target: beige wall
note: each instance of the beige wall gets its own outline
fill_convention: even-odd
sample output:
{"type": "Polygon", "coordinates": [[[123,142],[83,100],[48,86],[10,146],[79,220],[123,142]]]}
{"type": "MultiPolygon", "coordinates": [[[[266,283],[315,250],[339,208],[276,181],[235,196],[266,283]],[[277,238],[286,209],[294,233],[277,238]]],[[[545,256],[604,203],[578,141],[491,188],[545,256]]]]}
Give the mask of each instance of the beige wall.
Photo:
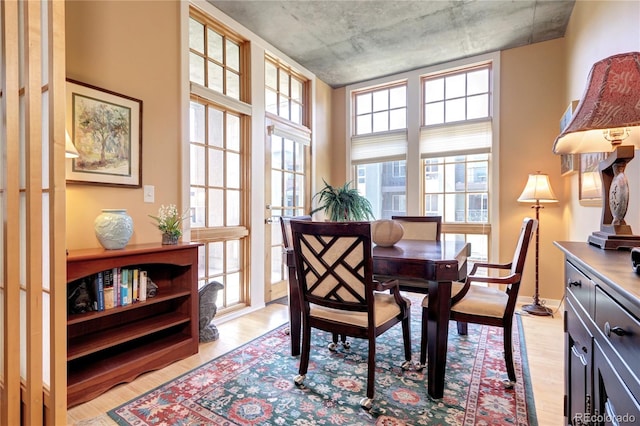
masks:
{"type": "MultiPolygon", "coordinates": [[[[563,104],[568,105],[570,100],[578,100],[583,95],[588,74],[593,64],[598,61],[614,54],[633,51],[640,51],[640,1],[595,1],[577,0],[565,35],[566,43],[566,76],[567,84],[563,104]]],[[[578,241],[586,241],[591,232],[599,230],[602,208],[598,207],[588,207],[580,205],[578,201],[578,176],[575,174],[565,180],[566,191],[568,202],[564,217],[564,221],[569,230],[568,239],[578,241]]],[[[626,172],[629,180],[630,192],[630,201],[626,220],[632,227],[635,235],[640,234],[640,160],[636,158],[628,166],[626,172]]]]}
{"type": "Polygon", "coordinates": [[[156,214],[160,204],[180,204],[180,141],[181,127],[179,66],[180,62],[179,1],[134,1],[130,2],[92,1],[72,1],[66,3],[66,25],[67,77],[142,100],[143,104],[142,183],[155,186],[155,204],[143,203],[143,189],[114,188],[91,185],[67,184],[67,248],[72,249],[100,246],[93,231],[93,221],[103,208],[126,208],[134,221],[134,232],[130,244],[160,241],[160,234],[146,214],[156,214]]]}
{"type": "MultiPolygon", "coordinates": [[[[560,158],[552,153],[552,144],[559,131],[559,121],[564,109],[564,39],[559,39],[504,51],[501,55],[500,100],[500,182],[499,186],[500,206],[500,224],[491,224],[500,228],[500,262],[508,262],[513,253],[520,224],[524,216],[536,217],[530,203],[518,203],[517,199],[524,188],[529,174],[538,171],[549,174],[551,184],[559,203],[546,205],[540,210],[539,241],[539,282],[540,294],[543,299],[560,299],[563,293],[562,260],[553,245],[553,241],[565,239],[566,231],[562,219],[562,212],[566,199],[560,174],[560,158]]],[[[520,296],[533,296],[535,284],[535,240],[528,254],[520,296]]]]}

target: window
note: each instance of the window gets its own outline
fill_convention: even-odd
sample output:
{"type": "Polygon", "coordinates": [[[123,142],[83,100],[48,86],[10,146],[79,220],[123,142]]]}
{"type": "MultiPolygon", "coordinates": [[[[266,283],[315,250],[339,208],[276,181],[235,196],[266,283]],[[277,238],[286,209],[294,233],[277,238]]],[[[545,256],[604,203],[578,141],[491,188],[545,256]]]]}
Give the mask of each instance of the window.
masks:
{"type": "Polygon", "coordinates": [[[289,69],[277,63],[275,59],[267,57],[265,61],[265,107],[266,111],[299,125],[306,124],[306,122],[303,112],[305,108],[304,101],[304,89],[305,81],[289,69]]]}
{"type": "Polygon", "coordinates": [[[379,132],[401,129],[406,129],[406,86],[404,85],[394,86],[358,93],[355,97],[356,123],[356,135],[360,135],[379,132]]]}
{"type": "Polygon", "coordinates": [[[228,32],[215,23],[204,18],[192,9],[189,25],[189,59],[190,81],[235,99],[241,99],[241,76],[240,78],[242,41],[228,32]]]}
{"type": "Polygon", "coordinates": [[[489,207],[490,203],[489,177],[492,141],[490,106],[490,68],[488,64],[464,70],[423,77],[423,124],[420,134],[420,152],[423,170],[423,197],[425,214],[441,215],[443,219],[443,233],[454,239],[474,240],[472,258],[476,260],[487,260],[490,229],[489,207]]]}
{"type": "Polygon", "coordinates": [[[472,241],[472,260],[488,260],[491,237],[491,210],[497,201],[491,191],[492,148],[494,144],[492,112],[499,107],[491,89],[495,86],[493,67],[500,57],[492,54],[477,59],[465,67],[418,70],[402,74],[403,80],[398,80],[398,76],[377,80],[370,87],[363,83],[346,88],[351,91],[351,163],[358,190],[371,201],[377,219],[388,218],[395,214],[428,215],[441,215],[443,219],[443,239],[472,241]]]}
{"type": "Polygon", "coordinates": [[[248,159],[245,146],[248,140],[249,116],[250,108],[241,102],[244,87],[249,83],[241,78],[243,65],[242,58],[246,43],[192,7],[190,14],[189,30],[191,98],[189,119],[190,175],[190,212],[191,240],[204,243],[199,252],[199,286],[214,280],[225,285],[217,300],[218,307],[222,309],[241,307],[246,303],[249,283],[246,262],[248,239],[245,172],[248,159]]]}
{"type": "Polygon", "coordinates": [[[390,218],[393,214],[404,214],[405,203],[396,201],[405,197],[406,189],[407,112],[407,91],[406,82],[396,83],[385,86],[354,92],[352,98],[355,112],[354,116],[351,158],[357,178],[356,187],[360,193],[366,196],[372,204],[374,214],[377,219],[390,218]],[[402,205],[402,211],[397,210],[402,205]]]}

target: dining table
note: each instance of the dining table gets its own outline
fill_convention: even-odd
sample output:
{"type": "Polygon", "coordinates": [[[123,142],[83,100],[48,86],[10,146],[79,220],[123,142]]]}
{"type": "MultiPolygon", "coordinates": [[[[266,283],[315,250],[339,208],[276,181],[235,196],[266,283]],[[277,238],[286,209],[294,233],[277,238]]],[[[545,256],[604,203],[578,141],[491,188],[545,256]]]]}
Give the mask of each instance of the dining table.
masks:
{"type": "MultiPolygon", "coordinates": [[[[452,281],[465,280],[467,272],[467,260],[470,255],[470,244],[463,241],[400,240],[392,246],[385,247],[377,245],[373,245],[373,272],[377,280],[391,278],[401,280],[401,290],[429,295],[427,350],[427,380],[428,394],[433,398],[442,398],[444,389],[452,281]]],[[[301,312],[299,293],[295,276],[295,265],[292,248],[285,251],[285,262],[289,266],[290,306],[290,330],[293,356],[300,354],[301,312]]]]}

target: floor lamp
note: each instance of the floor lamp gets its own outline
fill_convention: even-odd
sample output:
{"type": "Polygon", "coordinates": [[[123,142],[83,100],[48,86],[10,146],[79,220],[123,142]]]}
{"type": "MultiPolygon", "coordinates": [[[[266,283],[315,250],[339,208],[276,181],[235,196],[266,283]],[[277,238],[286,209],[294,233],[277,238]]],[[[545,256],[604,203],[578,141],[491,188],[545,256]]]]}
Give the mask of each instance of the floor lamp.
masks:
{"type": "Polygon", "coordinates": [[[521,202],[534,202],[535,217],[538,222],[535,238],[535,292],[533,298],[533,303],[522,307],[522,310],[531,314],[544,316],[553,314],[550,308],[541,305],[539,297],[539,231],[540,227],[539,216],[539,210],[544,207],[540,203],[553,203],[558,201],[555,196],[551,187],[548,175],[537,172],[534,174],[530,174],[526,185],[522,193],[518,199],[521,202]]]}

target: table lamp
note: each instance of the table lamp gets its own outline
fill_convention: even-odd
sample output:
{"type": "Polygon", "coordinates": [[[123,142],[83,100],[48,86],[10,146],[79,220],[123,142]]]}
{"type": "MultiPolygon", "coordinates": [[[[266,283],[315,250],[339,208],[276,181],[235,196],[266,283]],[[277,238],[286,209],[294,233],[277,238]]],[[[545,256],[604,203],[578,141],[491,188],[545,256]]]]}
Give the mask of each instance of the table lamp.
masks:
{"type": "Polygon", "coordinates": [[[524,190],[518,199],[519,202],[531,202],[535,203],[532,207],[536,212],[535,217],[538,222],[535,238],[535,290],[533,298],[533,303],[522,307],[522,310],[531,314],[543,316],[552,314],[551,309],[540,304],[539,291],[539,232],[540,228],[539,215],[539,210],[544,207],[540,203],[551,203],[558,202],[551,187],[548,175],[538,172],[534,174],[530,174],[524,190]]]}
{"type": "Polygon", "coordinates": [[[589,74],[587,87],[570,122],[562,133],[555,140],[552,151],[556,154],[564,154],[610,152],[609,157],[599,163],[599,170],[602,181],[603,208],[600,229],[592,233],[588,239],[589,243],[602,249],[616,249],[640,246],[640,236],[633,235],[631,228],[624,220],[628,208],[629,194],[628,180],[624,172],[627,164],[634,156],[634,150],[640,148],[640,52],[630,52],[611,56],[595,63],[589,74]]]}

